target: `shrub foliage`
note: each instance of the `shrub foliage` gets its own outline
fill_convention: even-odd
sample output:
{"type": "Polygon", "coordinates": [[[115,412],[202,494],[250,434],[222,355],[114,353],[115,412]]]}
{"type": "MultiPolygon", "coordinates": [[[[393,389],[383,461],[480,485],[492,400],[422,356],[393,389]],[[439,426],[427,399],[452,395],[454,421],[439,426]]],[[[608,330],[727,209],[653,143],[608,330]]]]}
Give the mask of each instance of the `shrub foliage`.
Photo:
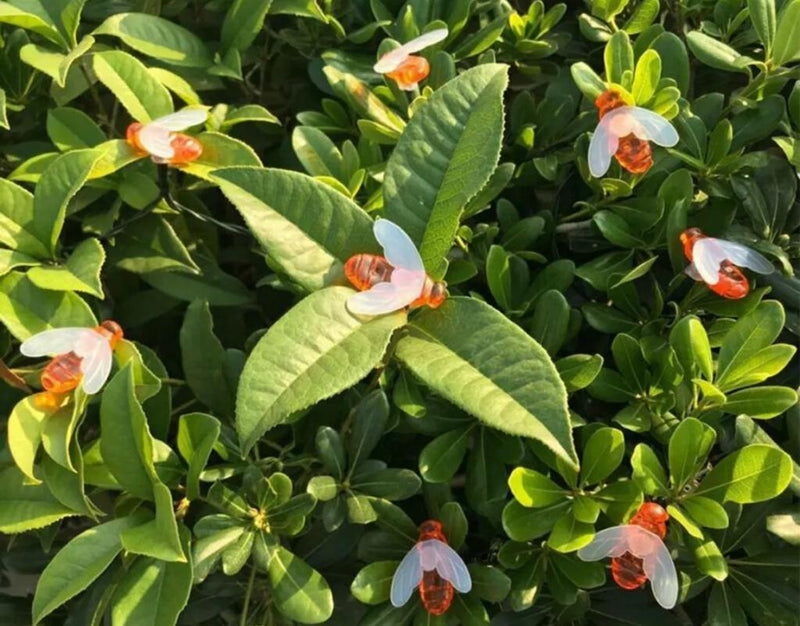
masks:
{"type": "Polygon", "coordinates": [[[0,469],[1,623],[172,626],[176,624],[648,624],[797,625],[800,468],[800,415],[796,394],[800,285],[794,275],[800,240],[800,0],[590,0],[572,5],[485,0],[2,0],[0,6],[0,401],[8,432],[0,469]],[[418,246],[429,277],[449,283],[445,305],[364,318],[348,313],[344,264],[355,253],[380,253],[371,228],[378,215],[399,224],[418,246]],[[666,543],[680,575],[679,605],[668,613],[645,591],[623,591],[614,584],[606,562],[584,562],[575,555],[602,528],[627,522],[644,501],[658,501],[670,515],[666,543]],[[19,343],[48,328],[92,326],[112,318],[125,329],[103,392],[88,397],[79,387],[55,408],[36,401],[45,360],[21,357],[19,343]],[[586,152],[599,119],[593,101],[608,89],[670,121],[681,139],[673,148],[653,147],[653,167],[633,175],[614,163],[602,179],[591,176],[586,152]],[[442,617],[427,614],[416,595],[402,608],[389,604],[391,576],[429,518],[435,518],[468,565],[474,585],[442,617]],[[688,227],[745,244],[773,261],[778,272],[755,277],[746,298],[727,300],[686,275],[681,233],[688,227]],[[126,141],[126,129],[184,109],[208,106],[208,121],[188,132],[203,146],[200,158],[175,168],[157,164],[126,141]],[[448,38],[425,51],[431,75],[407,92],[371,68],[378,56],[426,31],[447,26],[448,38]]]}

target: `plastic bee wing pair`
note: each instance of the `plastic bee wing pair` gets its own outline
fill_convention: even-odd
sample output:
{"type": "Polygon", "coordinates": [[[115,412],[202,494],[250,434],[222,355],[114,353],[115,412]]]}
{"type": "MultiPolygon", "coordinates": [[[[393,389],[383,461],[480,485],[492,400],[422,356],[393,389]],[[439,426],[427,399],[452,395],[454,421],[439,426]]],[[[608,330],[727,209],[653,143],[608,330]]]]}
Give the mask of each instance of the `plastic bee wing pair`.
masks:
{"type": "Polygon", "coordinates": [[[176,133],[205,122],[209,116],[206,108],[187,108],[175,113],[167,115],[142,125],[132,124],[135,143],[155,159],[164,162],[169,162],[176,157],[176,149],[173,143],[176,133]]]}
{"type": "Polygon", "coordinates": [[[397,225],[387,219],[377,219],[373,227],[374,235],[382,247],[387,260],[394,268],[389,282],[381,282],[373,286],[368,290],[353,295],[347,301],[347,307],[350,312],[359,315],[380,315],[392,312],[406,307],[419,297],[427,277],[421,256],[410,237],[397,225]]]}
{"type": "Polygon", "coordinates": [[[591,139],[588,154],[589,169],[592,176],[598,178],[603,176],[609,169],[612,156],[617,152],[621,138],[632,135],[642,140],[651,141],[662,147],[671,147],[677,144],[679,140],[678,134],[674,127],[664,118],[655,112],[639,107],[631,106],[621,106],[610,111],[602,117],[591,139]]]}
{"type": "Polygon", "coordinates": [[[472,587],[471,577],[466,565],[463,560],[452,547],[437,539],[428,539],[417,543],[405,556],[396,570],[391,584],[390,599],[393,606],[398,607],[405,605],[422,580],[424,572],[435,570],[439,576],[449,582],[459,593],[468,593],[472,587]]]}
{"type": "Polygon", "coordinates": [[[578,557],[585,561],[597,561],[607,557],[620,557],[627,552],[642,560],[642,565],[648,580],[650,580],[654,597],[663,608],[670,609],[674,607],[677,601],[679,589],[679,582],[677,572],[667,547],[659,536],[635,524],[627,524],[609,528],[599,531],[588,545],[578,551],[578,557]]]}
{"type": "Polygon", "coordinates": [[[723,262],[727,260],[740,267],[744,267],[761,274],[768,274],[774,272],[774,267],[767,259],[757,252],[743,245],[733,242],[710,237],[702,237],[695,242],[692,249],[692,263],[686,268],[686,273],[694,279],[703,281],[710,285],[716,285],[720,279],[720,268],[723,262]]]}
{"type": "Polygon", "coordinates": [[[20,347],[20,352],[27,357],[55,357],[72,352],[81,358],[79,371],[83,374],[81,382],[84,391],[88,394],[95,394],[102,388],[109,376],[113,361],[113,349],[108,337],[96,328],[87,328],[67,327],[44,331],[33,336],[23,342],[20,347]]]}

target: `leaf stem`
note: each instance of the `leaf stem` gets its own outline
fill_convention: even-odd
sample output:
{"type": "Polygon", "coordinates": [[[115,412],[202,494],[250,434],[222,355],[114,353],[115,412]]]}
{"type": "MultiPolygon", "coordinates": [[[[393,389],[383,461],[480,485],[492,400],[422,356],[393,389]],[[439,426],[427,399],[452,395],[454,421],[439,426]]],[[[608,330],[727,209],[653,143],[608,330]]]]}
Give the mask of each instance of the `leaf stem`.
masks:
{"type": "Polygon", "coordinates": [[[244,600],[244,604],[239,624],[242,626],[247,626],[247,619],[249,610],[249,606],[253,590],[256,568],[252,565],[244,600]]]}

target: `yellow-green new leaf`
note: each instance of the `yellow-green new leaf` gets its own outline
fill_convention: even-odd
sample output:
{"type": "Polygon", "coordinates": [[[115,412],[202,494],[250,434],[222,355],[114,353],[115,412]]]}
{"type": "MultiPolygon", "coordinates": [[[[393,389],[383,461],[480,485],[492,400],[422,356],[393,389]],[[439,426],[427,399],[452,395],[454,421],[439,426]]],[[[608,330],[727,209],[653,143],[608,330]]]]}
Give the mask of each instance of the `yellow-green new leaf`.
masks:
{"type": "Polygon", "coordinates": [[[28,273],[28,277],[34,284],[43,289],[58,291],[78,291],[88,293],[100,299],[104,298],[100,274],[105,258],[105,251],[97,239],[91,238],[83,241],[78,245],[64,264],[60,266],[41,266],[32,268],[28,273]]]}

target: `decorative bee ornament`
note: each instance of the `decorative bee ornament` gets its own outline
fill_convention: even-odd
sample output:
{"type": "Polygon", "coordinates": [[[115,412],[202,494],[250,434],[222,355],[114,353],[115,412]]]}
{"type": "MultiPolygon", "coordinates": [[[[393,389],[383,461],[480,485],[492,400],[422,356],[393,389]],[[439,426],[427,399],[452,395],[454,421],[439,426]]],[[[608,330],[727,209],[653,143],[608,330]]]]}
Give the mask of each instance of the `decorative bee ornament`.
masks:
{"type": "Polygon", "coordinates": [[[382,56],[373,68],[375,72],[382,74],[395,81],[402,90],[412,90],[417,87],[418,83],[426,78],[430,72],[429,62],[423,57],[413,55],[414,52],[418,52],[447,38],[448,34],[448,28],[441,28],[426,33],[412,40],[398,48],[382,56]]]}
{"type": "Polygon", "coordinates": [[[121,327],[115,321],[107,320],[94,328],[70,327],[47,330],[30,337],[21,344],[20,350],[23,355],[30,357],[53,357],[41,373],[41,383],[44,390],[39,399],[40,406],[59,407],[62,396],[80,385],[86,394],[96,394],[103,386],[108,378],[113,362],[113,352],[123,335],[121,327]]]}
{"type": "Polygon", "coordinates": [[[653,164],[650,141],[662,147],[672,147],[678,143],[679,138],[676,130],[666,119],[654,112],[640,107],[629,106],[618,92],[610,90],[600,95],[595,101],[600,121],[591,139],[588,154],[589,169],[592,176],[599,178],[605,175],[611,163],[611,157],[614,156],[622,167],[633,174],[644,174],[653,164]]]}
{"type": "Polygon", "coordinates": [[[449,546],[440,522],[436,520],[427,520],[420,525],[418,541],[404,557],[393,576],[390,593],[390,600],[393,606],[400,607],[407,603],[415,588],[419,590],[421,602],[428,613],[435,615],[444,614],[450,607],[455,592],[468,593],[472,587],[471,576],[464,561],[453,548],[449,546]]]}
{"type": "Polygon", "coordinates": [[[203,108],[186,108],[181,111],[162,117],[145,124],[135,122],[129,125],[126,134],[127,143],[138,152],[150,156],[156,163],[174,166],[180,166],[197,160],[202,154],[203,148],[201,143],[195,138],[179,132],[203,123],[207,120],[208,114],[207,110],[203,108]]]}
{"type": "Polygon", "coordinates": [[[656,601],[665,609],[672,609],[677,602],[679,587],[677,571],[663,539],[666,535],[666,523],[669,517],[666,511],[656,503],[649,502],[643,504],[628,524],[612,527],[599,531],[588,545],[578,551],[577,556],[584,561],[597,561],[606,557],[612,557],[611,571],[614,581],[623,589],[632,590],[641,587],[649,580],[656,601]]]}
{"type": "Polygon", "coordinates": [[[749,293],[750,287],[748,280],[739,267],[744,267],[761,274],[771,274],[774,270],[774,266],[760,254],[743,245],[730,241],[705,236],[699,228],[691,228],[684,231],[680,236],[686,258],[690,261],[690,265],[685,269],[685,273],[698,282],[705,282],[714,293],[729,299],[741,299],[749,293]]]}
{"type": "Polygon", "coordinates": [[[374,235],[383,248],[385,256],[362,254],[352,256],[345,264],[345,275],[352,285],[361,292],[350,297],[345,304],[351,313],[362,315],[379,315],[389,313],[409,306],[413,308],[426,305],[432,308],[438,308],[446,298],[446,284],[441,281],[433,281],[425,271],[422,259],[412,240],[399,226],[386,219],[378,219],[373,226],[374,235]]]}

